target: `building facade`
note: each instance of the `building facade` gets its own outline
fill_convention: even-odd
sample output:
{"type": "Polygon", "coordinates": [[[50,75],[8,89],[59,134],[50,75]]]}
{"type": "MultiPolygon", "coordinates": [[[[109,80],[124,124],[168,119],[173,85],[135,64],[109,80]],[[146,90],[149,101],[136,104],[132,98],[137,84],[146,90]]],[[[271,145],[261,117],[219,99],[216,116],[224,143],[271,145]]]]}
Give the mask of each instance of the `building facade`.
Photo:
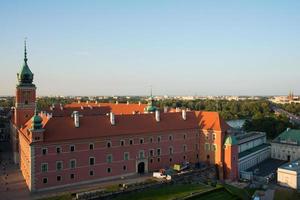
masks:
{"type": "Polygon", "coordinates": [[[239,168],[240,172],[242,172],[250,168],[250,167],[254,166],[271,157],[271,149],[270,145],[266,143],[266,133],[262,132],[249,132],[247,133],[241,134],[236,136],[238,142],[239,162],[239,168]]]}
{"type": "Polygon", "coordinates": [[[300,130],[292,129],[288,128],[287,130],[282,133],[271,142],[271,154],[272,158],[280,160],[293,161],[300,159],[300,130]]]}
{"type": "Polygon", "coordinates": [[[153,105],[153,98],[150,98],[149,105],[131,104],[102,104],[86,102],[87,107],[79,103],[57,107],[52,105],[49,110],[37,112],[35,102],[36,88],[33,83],[33,75],[27,64],[26,48],[25,50],[25,59],[21,71],[18,75],[18,83],[16,89],[16,103],[12,120],[12,134],[15,157],[15,161],[19,162],[22,173],[30,190],[35,191],[40,191],[93,182],[127,176],[139,173],[151,172],[163,168],[167,168],[176,164],[186,162],[194,163],[204,162],[216,165],[220,179],[229,179],[236,180],[238,176],[238,145],[234,142],[234,137],[227,133],[228,125],[222,120],[217,112],[186,111],[176,112],[162,112],[153,105]]]}
{"type": "Polygon", "coordinates": [[[278,184],[283,186],[288,187],[295,189],[300,189],[300,160],[298,160],[288,163],[285,164],[278,168],[277,173],[277,182],[278,184]]]}

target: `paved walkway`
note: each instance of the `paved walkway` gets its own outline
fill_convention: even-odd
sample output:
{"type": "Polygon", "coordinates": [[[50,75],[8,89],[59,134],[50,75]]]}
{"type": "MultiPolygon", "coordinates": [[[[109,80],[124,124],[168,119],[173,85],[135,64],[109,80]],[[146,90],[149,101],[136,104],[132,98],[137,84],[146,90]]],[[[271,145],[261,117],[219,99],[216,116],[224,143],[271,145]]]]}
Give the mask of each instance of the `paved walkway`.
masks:
{"type": "Polygon", "coordinates": [[[111,185],[123,183],[128,184],[142,182],[151,177],[152,174],[139,175],[135,175],[128,177],[124,179],[118,178],[113,180],[107,181],[97,182],[93,184],[84,184],[72,187],[59,189],[55,190],[35,193],[30,193],[27,187],[20,170],[17,165],[13,164],[11,158],[11,154],[8,152],[1,152],[2,160],[0,166],[0,200],[24,200],[39,199],[47,197],[61,195],[67,193],[75,193],[99,189],[111,185]]]}
{"type": "Polygon", "coordinates": [[[32,199],[32,198],[19,169],[17,165],[14,165],[10,159],[11,157],[9,153],[3,153],[2,151],[2,160],[0,164],[0,199],[3,200],[23,200],[32,199]]]}

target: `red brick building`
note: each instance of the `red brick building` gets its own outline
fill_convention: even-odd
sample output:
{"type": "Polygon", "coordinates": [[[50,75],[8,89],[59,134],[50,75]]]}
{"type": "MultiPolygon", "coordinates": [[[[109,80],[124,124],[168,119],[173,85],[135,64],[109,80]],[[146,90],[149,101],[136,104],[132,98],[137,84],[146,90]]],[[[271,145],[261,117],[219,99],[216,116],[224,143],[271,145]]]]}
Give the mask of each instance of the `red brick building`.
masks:
{"type": "Polygon", "coordinates": [[[207,162],[218,165],[220,178],[237,179],[238,175],[237,161],[238,157],[237,145],[234,138],[227,134],[228,126],[220,117],[217,112],[186,111],[176,112],[161,112],[153,107],[153,97],[148,105],[140,104],[104,104],[95,102],[75,103],[63,106],[53,106],[47,111],[35,112],[36,88],[33,83],[33,75],[27,64],[26,49],[24,63],[18,77],[18,83],[16,89],[16,102],[14,113],[12,129],[15,161],[19,162],[22,173],[30,190],[38,191],[110,179],[118,177],[153,171],[187,161],[192,163],[207,162]]]}

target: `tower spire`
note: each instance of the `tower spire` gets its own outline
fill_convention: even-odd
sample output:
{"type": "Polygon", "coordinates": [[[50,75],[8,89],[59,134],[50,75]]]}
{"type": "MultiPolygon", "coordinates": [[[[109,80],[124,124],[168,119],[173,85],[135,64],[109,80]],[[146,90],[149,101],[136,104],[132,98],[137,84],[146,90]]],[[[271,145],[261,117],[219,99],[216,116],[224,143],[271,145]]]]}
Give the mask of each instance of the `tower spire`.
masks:
{"type": "Polygon", "coordinates": [[[27,62],[27,53],[26,42],[27,38],[25,36],[24,41],[24,61],[27,62]]]}

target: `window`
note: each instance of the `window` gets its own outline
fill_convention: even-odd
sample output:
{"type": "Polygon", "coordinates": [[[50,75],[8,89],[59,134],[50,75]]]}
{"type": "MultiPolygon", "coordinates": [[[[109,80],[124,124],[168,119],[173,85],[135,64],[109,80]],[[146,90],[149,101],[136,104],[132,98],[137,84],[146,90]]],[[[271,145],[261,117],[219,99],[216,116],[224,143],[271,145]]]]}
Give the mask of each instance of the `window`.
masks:
{"type": "Polygon", "coordinates": [[[92,170],[90,170],[89,173],[90,176],[94,176],[94,171],[92,170]]]}
{"type": "Polygon", "coordinates": [[[143,144],[144,143],[144,139],[142,137],[140,140],[140,144],[143,144]]]}
{"type": "Polygon", "coordinates": [[[205,150],[208,151],[210,150],[210,147],[209,143],[205,143],[205,150]]]}
{"type": "Polygon", "coordinates": [[[112,144],[111,143],[109,140],[107,143],[107,148],[110,148],[112,144]]]}
{"type": "Polygon", "coordinates": [[[68,166],[72,169],[75,169],[76,167],[76,161],[77,160],[74,159],[70,160],[70,164],[69,162],[70,166],[68,166]]]}
{"type": "Polygon", "coordinates": [[[158,143],[161,142],[161,136],[159,136],[158,135],[157,140],[158,143]]]}
{"type": "Polygon", "coordinates": [[[63,169],[63,165],[62,161],[57,161],[56,164],[56,170],[59,171],[63,169]]]}
{"type": "Polygon", "coordinates": [[[129,152],[124,152],[124,160],[129,160],[129,152]]]}
{"type": "Polygon", "coordinates": [[[45,184],[49,181],[48,180],[47,178],[43,178],[43,184],[45,184]]]}
{"type": "Polygon", "coordinates": [[[70,174],[70,179],[74,179],[75,175],[74,174],[70,174]]]}
{"type": "Polygon", "coordinates": [[[92,143],[89,144],[89,149],[92,150],[94,149],[94,144],[92,143]]]}
{"type": "Polygon", "coordinates": [[[107,163],[111,163],[113,159],[111,154],[107,155],[107,159],[106,157],[107,163]]]}
{"type": "Polygon", "coordinates": [[[89,160],[89,165],[94,165],[95,163],[95,158],[94,157],[90,157],[89,160]]]}
{"type": "Polygon", "coordinates": [[[145,157],[144,154],[144,150],[140,150],[139,153],[139,158],[142,159],[145,157]]]}
{"type": "Polygon", "coordinates": [[[183,159],[186,160],[186,156],[184,154],[183,159]]]}
{"type": "Polygon", "coordinates": [[[159,147],[157,150],[157,156],[160,156],[161,154],[161,149],[159,147]]]}
{"type": "Polygon", "coordinates": [[[157,158],[157,162],[160,162],[160,158],[157,158]]]}
{"type": "Polygon", "coordinates": [[[183,152],[186,152],[187,150],[187,146],[185,145],[183,145],[183,152]]]}
{"type": "Polygon", "coordinates": [[[28,100],[25,100],[24,104],[25,102],[25,105],[28,105],[28,100]]]}
{"type": "Polygon", "coordinates": [[[206,140],[209,140],[209,133],[207,133],[205,134],[206,140]]]}
{"type": "Polygon", "coordinates": [[[150,143],[153,143],[153,137],[150,137],[149,139],[150,143]]]}
{"type": "Polygon", "coordinates": [[[215,140],[216,138],[216,134],[214,132],[212,135],[212,139],[215,140]]]}
{"type": "Polygon", "coordinates": [[[126,171],[127,169],[126,165],[123,166],[123,171],[126,171]]]}
{"type": "Polygon", "coordinates": [[[173,153],[173,147],[169,147],[169,154],[172,155],[173,153]]]}
{"type": "Polygon", "coordinates": [[[56,152],[57,154],[61,153],[61,147],[56,147],[56,152]]]}
{"type": "Polygon", "coordinates": [[[153,159],[151,157],[150,162],[151,163],[153,163],[153,159]]]}
{"type": "Polygon", "coordinates": [[[57,176],[57,181],[61,181],[61,176],[57,176]]]}
{"type": "Polygon", "coordinates": [[[169,162],[172,162],[172,158],[171,159],[170,157],[169,162]]]}
{"type": "Polygon", "coordinates": [[[172,141],[173,140],[173,136],[171,135],[169,135],[169,140],[172,141]]]}
{"type": "Polygon", "coordinates": [[[149,155],[150,157],[154,156],[154,150],[152,149],[150,150],[149,151],[149,155]]]}
{"type": "Polygon", "coordinates": [[[198,150],[199,150],[199,144],[195,144],[195,149],[198,150]]]}
{"type": "Polygon", "coordinates": [[[125,141],[123,140],[120,141],[120,146],[124,146],[125,145],[125,141]]]}
{"type": "Polygon", "coordinates": [[[48,151],[47,148],[42,148],[42,155],[46,155],[48,151]]]}
{"type": "Polygon", "coordinates": [[[129,142],[131,146],[132,144],[133,146],[133,140],[131,138],[129,142]]]}
{"type": "Polygon", "coordinates": [[[111,168],[107,168],[107,173],[111,173],[111,168]]]}
{"type": "Polygon", "coordinates": [[[48,163],[42,163],[41,166],[41,171],[43,172],[47,172],[48,170],[48,163]]]}
{"type": "Polygon", "coordinates": [[[184,139],[187,139],[185,138],[187,137],[185,133],[183,136],[184,139]]]}
{"type": "Polygon", "coordinates": [[[75,151],[75,146],[73,145],[70,146],[70,151],[73,152],[75,151]]]}
{"type": "Polygon", "coordinates": [[[217,147],[214,143],[212,146],[212,151],[216,151],[217,147]]]}

